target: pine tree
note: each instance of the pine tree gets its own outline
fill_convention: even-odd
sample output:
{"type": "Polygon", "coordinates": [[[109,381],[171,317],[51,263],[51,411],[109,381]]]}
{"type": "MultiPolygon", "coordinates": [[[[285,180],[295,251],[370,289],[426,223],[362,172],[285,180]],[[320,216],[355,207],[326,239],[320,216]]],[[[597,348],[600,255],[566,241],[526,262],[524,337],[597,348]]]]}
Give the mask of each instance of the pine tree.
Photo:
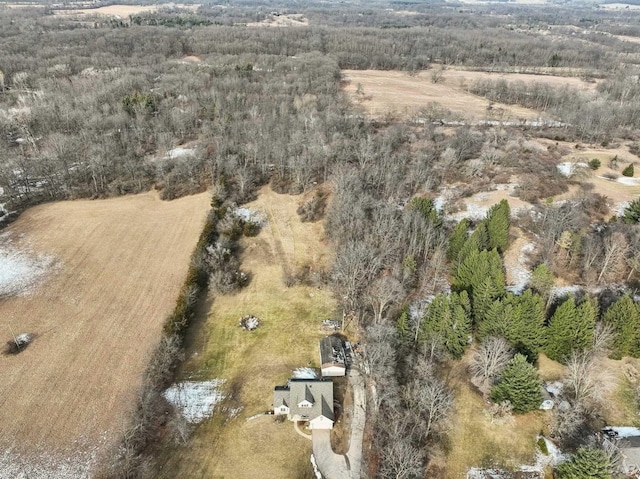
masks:
{"type": "Polygon", "coordinates": [[[508,202],[503,199],[497,204],[491,207],[487,214],[486,220],[488,237],[488,249],[496,249],[501,253],[507,249],[509,240],[510,212],[510,208],[508,202]]]}
{"type": "Polygon", "coordinates": [[[547,331],[547,339],[545,351],[550,358],[557,361],[565,361],[573,351],[581,351],[589,348],[593,341],[595,322],[597,315],[597,307],[594,301],[588,298],[576,307],[574,299],[572,296],[558,307],[550,321],[547,331]]]}
{"type": "Polygon", "coordinates": [[[545,302],[548,301],[554,282],[554,278],[553,274],[546,264],[542,263],[533,270],[529,284],[531,288],[542,296],[545,302]]]}
{"type": "Polygon", "coordinates": [[[570,460],[559,465],[554,476],[558,479],[611,479],[611,463],[609,457],[605,451],[591,447],[581,447],[575,455],[570,460]]]}
{"type": "Polygon", "coordinates": [[[543,345],[545,332],[544,326],[545,318],[545,310],[542,298],[528,289],[521,296],[510,293],[501,301],[494,301],[489,308],[484,319],[479,325],[479,336],[482,338],[490,336],[500,336],[505,338],[514,348],[518,352],[522,353],[531,361],[536,360],[539,351],[543,345]]]}
{"type": "Polygon", "coordinates": [[[626,207],[623,213],[622,220],[624,223],[631,224],[635,224],[640,222],[640,198],[631,202],[628,207],[626,207]]]}
{"type": "Polygon", "coordinates": [[[467,239],[460,250],[454,264],[454,269],[462,263],[471,255],[475,253],[478,253],[487,249],[489,244],[487,228],[484,221],[478,224],[476,228],[467,239]]]}
{"type": "Polygon", "coordinates": [[[437,295],[431,303],[422,322],[418,337],[419,342],[424,343],[437,339],[454,358],[460,358],[468,345],[471,332],[470,303],[467,293],[465,291],[458,293],[437,295]]]}
{"type": "Polygon", "coordinates": [[[517,354],[509,362],[503,372],[500,380],[497,385],[492,388],[491,397],[494,402],[500,403],[506,400],[510,401],[514,412],[519,413],[525,413],[539,408],[542,399],[541,388],[542,384],[534,367],[528,363],[525,356],[521,354],[517,354]]]}
{"type": "Polygon", "coordinates": [[[442,223],[442,219],[438,213],[435,207],[433,200],[429,198],[414,197],[410,202],[409,207],[421,213],[421,214],[425,220],[432,223],[436,226],[440,226],[442,223]]]}
{"type": "Polygon", "coordinates": [[[447,252],[447,256],[450,261],[456,261],[468,237],[469,222],[467,218],[463,218],[454,228],[451,232],[449,239],[449,244],[447,252]]]}
{"type": "Polygon", "coordinates": [[[633,177],[634,175],[634,166],[631,162],[628,166],[623,169],[622,174],[623,176],[628,177],[633,177]]]}
{"type": "Polygon", "coordinates": [[[622,296],[606,310],[603,316],[603,321],[614,328],[615,336],[612,347],[612,352],[611,357],[615,359],[620,359],[625,356],[638,356],[640,352],[639,342],[640,328],[640,312],[629,295],[622,296]]]}

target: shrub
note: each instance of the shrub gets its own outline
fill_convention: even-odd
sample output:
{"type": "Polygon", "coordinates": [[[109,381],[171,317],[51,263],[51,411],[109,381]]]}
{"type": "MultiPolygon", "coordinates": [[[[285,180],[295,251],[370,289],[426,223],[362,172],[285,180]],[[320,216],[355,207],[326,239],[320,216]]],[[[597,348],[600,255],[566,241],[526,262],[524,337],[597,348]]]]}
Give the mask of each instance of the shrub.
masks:
{"type": "Polygon", "coordinates": [[[542,437],[540,437],[537,442],[537,444],[540,450],[544,455],[548,455],[549,453],[545,439],[542,437]]]}
{"type": "Polygon", "coordinates": [[[557,479],[587,479],[591,478],[598,479],[610,479],[612,476],[611,471],[612,467],[611,462],[606,452],[602,450],[591,447],[581,447],[575,455],[568,461],[559,465],[556,474],[557,479]]]}
{"type": "Polygon", "coordinates": [[[634,166],[633,164],[629,164],[622,172],[622,175],[626,177],[633,177],[634,175],[634,166]]]}
{"type": "Polygon", "coordinates": [[[625,209],[623,213],[622,220],[624,223],[631,224],[635,224],[640,222],[640,199],[636,199],[627,207],[625,209]]]}
{"type": "Polygon", "coordinates": [[[599,159],[595,158],[588,162],[589,167],[593,170],[597,170],[601,166],[601,162],[599,159]]]}
{"type": "Polygon", "coordinates": [[[259,224],[251,221],[247,221],[246,223],[245,221],[243,228],[243,232],[244,236],[249,237],[254,237],[258,235],[260,231],[261,228],[259,224]]]}

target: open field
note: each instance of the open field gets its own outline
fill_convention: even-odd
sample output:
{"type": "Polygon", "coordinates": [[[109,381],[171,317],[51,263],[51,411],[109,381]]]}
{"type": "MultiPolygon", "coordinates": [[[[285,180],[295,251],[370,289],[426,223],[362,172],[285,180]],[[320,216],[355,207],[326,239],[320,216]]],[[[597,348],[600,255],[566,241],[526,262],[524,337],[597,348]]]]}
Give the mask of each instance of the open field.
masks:
{"type": "Polygon", "coordinates": [[[302,223],[295,212],[301,197],[276,194],[268,186],[259,191],[258,199],[244,207],[264,212],[268,222],[257,237],[242,239],[242,269],[252,275],[251,283],[237,294],[214,297],[208,316],[183,368],[182,376],[199,379],[224,378],[227,399],[215,416],[197,429],[188,449],[163,451],[162,477],[242,478],[303,477],[310,471],[311,442],[297,434],[290,422],[276,423],[272,417],[262,417],[246,422],[247,418],[272,408],[274,386],[285,384],[295,367],[319,366],[318,340],[324,335],[319,328],[323,319],[334,317],[336,305],[329,290],[299,285],[288,287],[283,283],[283,273],[306,265],[315,270],[327,267],[332,254],[325,240],[322,223],[302,223]],[[262,320],[261,326],[253,332],[247,332],[238,327],[238,320],[249,313],[262,320]],[[230,420],[228,410],[241,408],[236,417],[230,420]]]}
{"type": "Polygon", "coordinates": [[[55,10],[55,15],[103,15],[119,17],[127,17],[131,15],[156,11],[162,8],[179,8],[195,11],[200,5],[189,5],[170,3],[163,3],[165,4],[153,5],[120,5],[116,4],[94,8],[55,10]]]}
{"type": "Polygon", "coordinates": [[[343,76],[349,82],[345,89],[372,117],[380,117],[389,113],[409,117],[434,103],[468,120],[504,120],[533,119],[546,116],[543,113],[519,106],[496,103],[467,92],[465,88],[474,82],[483,79],[518,81],[529,83],[537,82],[557,86],[568,85],[578,89],[591,90],[595,88],[595,83],[587,83],[577,78],[541,75],[492,73],[451,69],[443,70],[442,77],[438,83],[433,83],[431,77],[432,71],[426,71],[413,75],[399,71],[359,70],[343,70],[343,76]],[[355,93],[361,84],[363,95],[355,93]]]}
{"type": "Polygon", "coordinates": [[[300,27],[309,26],[309,20],[302,14],[279,14],[277,15],[271,15],[271,17],[259,22],[253,22],[247,23],[247,27],[300,27]]]}
{"type": "MultiPolygon", "coordinates": [[[[10,472],[21,454],[29,464],[34,456],[47,461],[50,475],[36,477],[85,477],[75,469],[67,476],[58,466],[73,457],[84,467],[88,459],[80,453],[99,454],[102,446],[111,446],[126,425],[126,416],[133,405],[137,388],[150,353],[159,339],[163,322],[172,309],[187,272],[190,257],[201,231],[208,208],[209,194],[204,193],[169,202],[162,202],[155,192],[115,199],[71,201],[41,205],[27,210],[3,234],[5,242],[11,240],[11,247],[27,256],[47,255],[55,265],[29,294],[0,299],[0,328],[5,342],[11,338],[10,327],[17,333],[35,333],[36,341],[18,355],[0,357],[0,477],[17,477],[10,472]]],[[[24,464],[18,464],[21,471],[28,470],[24,464]]]]}
{"type": "Polygon", "coordinates": [[[505,420],[497,419],[493,421],[484,411],[488,410],[488,405],[466,380],[467,374],[464,370],[467,366],[468,352],[465,359],[453,365],[449,374],[456,399],[454,420],[450,435],[449,450],[446,459],[446,478],[464,478],[469,467],[491,467],[516,468],[522,464],[535,464],[536,435],[546,427],[547,413],[540,411],[536,411],[523,415],[517,415],[505,420]]]}

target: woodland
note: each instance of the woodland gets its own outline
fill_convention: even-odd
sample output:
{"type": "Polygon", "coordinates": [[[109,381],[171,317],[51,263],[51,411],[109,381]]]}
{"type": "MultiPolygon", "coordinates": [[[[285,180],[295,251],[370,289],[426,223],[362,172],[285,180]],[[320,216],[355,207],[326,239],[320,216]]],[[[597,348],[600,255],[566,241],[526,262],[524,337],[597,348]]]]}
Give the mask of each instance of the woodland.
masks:
{"type": "MultiPolygon", "coordinates": [[[[126,437],[114,460],[100,472],[105,477],[153,477],[155,443],[165,441],[155,412],[146,414],[180,362],[181,345],[200,287],[229,294],[251,280],[239,270],[237,239],[258,233],[227,212],[254,199],[259,188],[268,183],[275,192],[305,196],[298,211],[303,221],[321,221],[335,254],[333,265],[312,280],[292,272],[290,282],[318,281],[332,290],[362,343],[364,371],[370,396],[364,473],[371,478],[445,477],[457,402],[450,371],[461,367],[466,382],[494,420],[537,413],[542,399],[541,356],[562,366],[565,408],[551,411],[547,435],[572,458],[548,472],[548,477],[619,477],[619,451],[604,448],[595,438],[604,426],[608,402],[599,395],[598,363],[640,357],[640,305],[636,293],[640,276],[640,198],[617,206],[579,175],[563,176],[556,166],[563,156],[586,147],[624,149],[634,161],[613,160],[605,166],[631,179],[640,154],[640,43],[620,39],[626,35],[640,41],[640,12],[608,10],[585,4],[551,4],[546,8],[509,3],[399,2],[237,2],[205,4],[193,11],[170,7],[125,18],[57,15],[53,2],[33,8],[0,7],[0,224],[8,224],[27,208],[44,202],[125,195],[156,189],[164,201],[211,189],[212,212],[192,264],[191,287],[179,299],[176,315],[170,318],[146,398],[138,406],[136,435],[126,437]],[[344,90],[343,69],[400,70],[409,74],[451,69],[575,77],[597,86],[591,91],[498,79],[467,83],[465,90],[489,101],[532,108],[557,120],[559,126],[444,125],[448,113],[433,105],[424,108],[418,118],[369,118],[344,90]],[[504,198],[479,217],[453,218],[463,200],[514,178],[520,179],[511,196],[531,204],[530,210],[514,210],[504,198]],[[521,289],[510,288],[505,275],[505,253],[520,236],[531,242],[530,277],[521,289]],[[304,14],[309,26],[284,28],[249,28],[246,24],[271,18],[274,12],[304,14]],[[450,210],[439,205],[438,196],[453,183],[456,187],[450,210]]],[[[640,402],[640,384],[630,385],[630,401],[637,414],[640,402]]],[[[585,171],[602,167],[594,160],[585,171]]]]}

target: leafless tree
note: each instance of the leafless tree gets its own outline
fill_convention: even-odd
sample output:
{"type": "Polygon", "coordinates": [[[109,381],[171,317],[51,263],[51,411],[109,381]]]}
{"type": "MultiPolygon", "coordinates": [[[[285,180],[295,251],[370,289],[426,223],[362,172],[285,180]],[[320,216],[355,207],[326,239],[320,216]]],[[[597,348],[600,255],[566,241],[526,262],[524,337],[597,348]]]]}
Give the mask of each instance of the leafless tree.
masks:
{"type": "Polygon", "coordinates": [[[401,283],[397,279],[390,275],[386,275],[375,280],[369,287],[366,292],[366,298],[374,313],[374,324],[380,323],[387,308],[392,304],[398,301],[402,298],[403,290],[401,283]]]}
{"type": "Polygon", "coordinates": [[[395,336],[395,331],[390,325],[383,323],[371,326],[366,330],[363,345],[363,369],[370,381],[370,387],[374,414],[377,414],[383,401],[387,398],[393,398],[397,393],[395,379],[395,373],[396,351],[394,346],[395,336]]]}
{"type": "Polygon", "coordinates": [[[440,430],[447,422],[453,409],[453,396],[449,389],[443,381],[431,375],[424,378],[417,378],[404,388],[403,395],[404,400],[409,412],[413,418],[412,436],[416,436],[419,440],[427,440],[436,430],[440,430]]]}
{"type": "Polygon", "coordinates": [[[602,279],[613,281],[621,278],[624,274],[626,267],[625,260],[629,245],[624,234],[617,231],[611,234],[606,236],[603,241],[603,258],[599,276],[596,283],[601,283],[602,279]]]}
{"type": "Polygon", "coordinates": [[[472,377],[472,383],[478,387],[485,397],[489,392],[491,387],[499,377],[506,365],[513,355],[513,350],[505,339],[500,337],[488,337],[483,342],[473,353],[472,361],[470,366],[472,377]]]}
{"type": "Polygon", "coordinates": [[[380,471],[380,477],[387,479],[417,479],[423,477],[422,465],[423,457],[421,450],[413,445],[408,437],[397,434],[391,437],[383,450],[382,463],[380,471]]]}
{"type": "Polygon", "coordinates": [[[565,379],[565,388],[570,394],[575,403],[585,406],[589,402],[594,399],[597,392],[597,387],[599,380],[596,371],[596,356],[590,352],[573,352],[567,363],[567,371],[565,379]]]}

